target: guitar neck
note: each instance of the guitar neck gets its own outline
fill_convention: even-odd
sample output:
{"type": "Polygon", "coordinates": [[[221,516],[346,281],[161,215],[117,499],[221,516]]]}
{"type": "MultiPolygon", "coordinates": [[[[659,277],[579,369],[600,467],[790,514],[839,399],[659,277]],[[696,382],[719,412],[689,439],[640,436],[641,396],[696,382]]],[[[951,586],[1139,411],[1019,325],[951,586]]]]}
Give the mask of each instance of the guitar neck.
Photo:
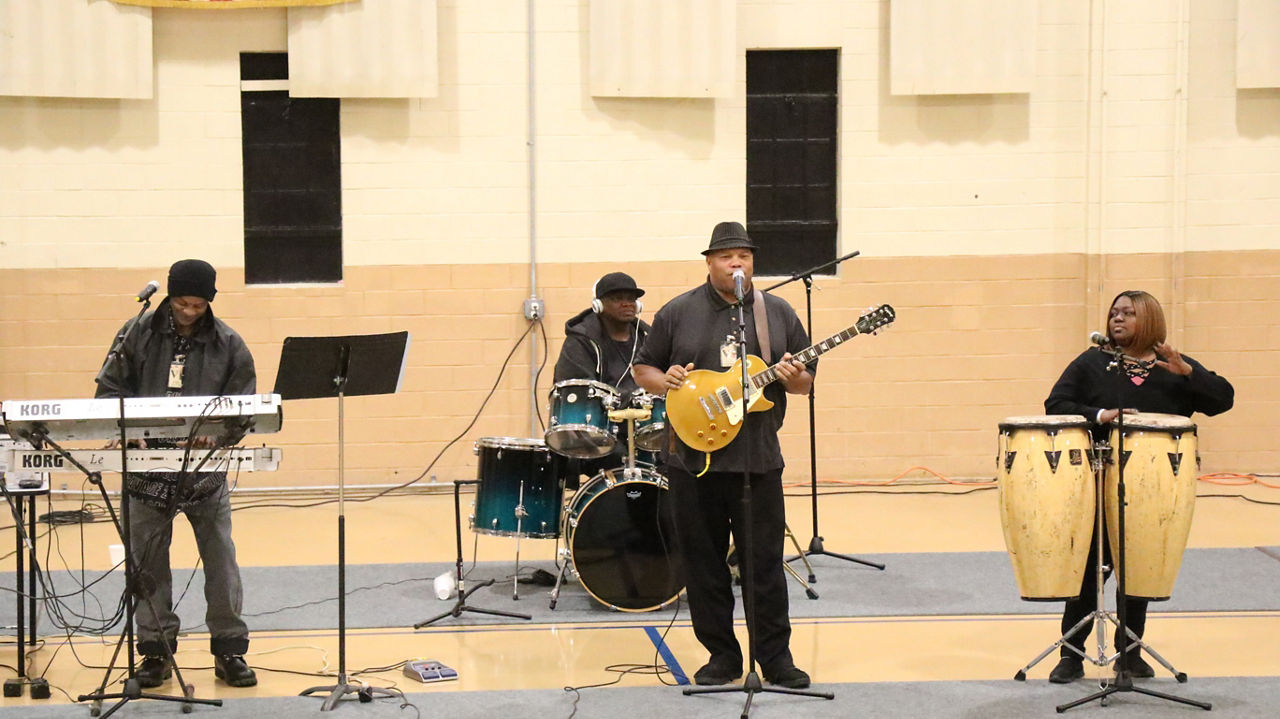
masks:
{"type": "MultiPolygon", "coordinates": [[[[856,324],[836,334],[793,355],[793,359],[807,364],[829,350],[860,334],[856,324]]],[[[764,387],[780,378],[777,368],[778,363],[750,377],[750,381],[756,390],[764,387]]]]}

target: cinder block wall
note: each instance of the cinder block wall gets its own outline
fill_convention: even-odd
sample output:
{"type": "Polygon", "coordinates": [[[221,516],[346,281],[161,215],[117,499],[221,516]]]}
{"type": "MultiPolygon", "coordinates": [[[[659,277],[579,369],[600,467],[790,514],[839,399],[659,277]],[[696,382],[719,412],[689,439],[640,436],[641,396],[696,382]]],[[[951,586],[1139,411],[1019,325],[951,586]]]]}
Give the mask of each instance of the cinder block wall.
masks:
{"type": "MultiPolygon", "coordinates": [[[[882,479],[919,464],[958,477],[992,475],[996,424],[1003,416],[1038,413],[1050,386],[1121,288],[1146,288],[1164,300],[1177,346],[1234,381],[1237,409],[1200,424],[1205,471],[1274,471],[1279,334],[1268,321],[1280,308],[1280,91],[1234,89],[1234,2],[1192,2],[1182,57],[1176,9],[1112,7],[1091,21],[1085,5],[1064,0],[1040,3],[1035,90],[1028,95],[890,96],[887,89],[887,2],[739,2],[741,48],[840,47],[840,252],[863,251],[813,292],[815,340],[845,328],[868,306],[891,303],[900,315],[891,331],[836,349],[822,360],[816,412],[820,477],[882,479]]],[[[478,411],[513,345],[529,327],[519,308],[530,292],[525,3],[510,2],[505,13],[475,3],[440,2],[440,97],[420,100],[347,100],[342,103],[345,279],[334,287],[245,287],[243,281],[238,56],[243,51],[285,51],[285,13],[278,10],[207,13],[155,10],[156,97],[151,102],[0,98],[0,399],[85,396],[115,330],[135,309],[130,295],[182,256],[206,257],[221,270],[216,311],[244,334],[257,358],[261,389],[271,388],[284,337],[410,329],[414,338],[402,393],[347,402],[347,479],[356,484],[414,479],[478,411]]],[[[745,62],[735,96],[710,100],[593,98],[586,88],[586,1],[538,2],[536,292],[545,299],[548,364],[534,393],[542,413],[565,320],[587,305],[592,282],[607,270],[626,269],[648,290],[646,315],[705,276],[699,254],[715,221],[745,217],[745,62]]],[[[260,439],[286,450],[281,472],[242,479],[254,485],[332,485],[336,458],[336,408],[331,401],[290,402],[283,433],[260,439]]],[[[516,351],[482,417],[429,472],[443,480],[475,476],[471,442],[482,436],[531,436],[528,344],[516,351]]],[[[784,432],[791,480],[808,478],[807,407],[796,397],[784,432]]],[[[781,290],[803,315],[802,287],[781,290]]]]}

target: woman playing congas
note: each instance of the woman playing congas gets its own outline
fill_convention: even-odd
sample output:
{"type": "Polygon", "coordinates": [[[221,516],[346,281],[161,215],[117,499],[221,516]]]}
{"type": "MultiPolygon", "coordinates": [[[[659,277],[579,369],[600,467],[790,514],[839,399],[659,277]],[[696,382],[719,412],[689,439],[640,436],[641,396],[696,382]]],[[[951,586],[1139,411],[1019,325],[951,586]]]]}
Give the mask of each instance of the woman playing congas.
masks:
{"type": "MultiPolygon", "coordinates": [[[[1094,346],[1083,352],[1068,365],[1044,402],[1047,414],[1081,414],[1093,423],[1092,432],[1095,439],[1109,439],[1112,424],[1123,408],[1126,417],[1141,412],[1189,417],[1196,411],[1213,417],[1232,408],[1235,392],[1228,381],[1178,351],[1166,341],[1166,321],[1159,301],[1144,291],[1124,291],[1113,300],[1108,313],[1107,336],[1109,343],[1124,354],[1123,374],[1108,368],[1113,355],[1094,346]]],[[[1066,601],[1061,624],[1063,635],[1097,608],[1097,572],[1086,570],[1079,598],[1066,601]]],[[[1059,664],[1051,671],[1050,682],[1065,683],[1083,677],[1083,656],[1064,644],[1059,664]]],[[[1143,635],[1148,599],[1130,597],[1126,603],[1126,624],[1139,638],[1143,635]]],[[[1151,677],[1155,673],[1134,648],[1128,651],[1128,667],[1135,678],[1151,677]]],[[[1092,627],[1091,621],[1070,636],[1067,642],[1081,652],[1092,627]]],[[[1096,537],[1086,566],[1092,569],[1097,559],[1096,537]]],[[[1103,548],[1104,563],[1111,565],[1110,539],[1103,548]]],[[[1129,645],[1118,633],[1114,640],[1117,648],[1129,645]]],[[[1194,477],[1194,456],[1187,459],[1194,477]]],[[[1126,556],[1126,563],[1132,566],[1134,559],[1126,556]]],[[[1185,473],[1186,467],[1173,471],[1185,473]]],[[[1127,544],[1127,554],[1134,548],[1127,544]]],[[[1128,527],[1125,535],[1133,536],[1128,527]]]]}

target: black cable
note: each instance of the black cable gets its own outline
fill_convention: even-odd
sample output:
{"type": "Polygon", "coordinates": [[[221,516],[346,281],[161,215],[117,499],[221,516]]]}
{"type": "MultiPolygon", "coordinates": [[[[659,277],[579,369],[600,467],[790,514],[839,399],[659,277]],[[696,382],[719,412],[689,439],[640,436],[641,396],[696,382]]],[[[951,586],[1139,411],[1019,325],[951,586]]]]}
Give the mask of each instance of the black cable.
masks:
{"type": "Polygon", "coordinates": [[[1240,494],[1204,494],[1196,496],[1202,498],[1227,498],[1242,499],[1248,502],[1265,505],[1274,506],[1280,506],[1280,502],[1276,502],[1256,499],[1240,494]]]}
{"type": "MultiPolygon", "coordinates": [[[[503,362],[497,377],[469,424],[443,447],[420,474],[412,479],[382,490],[368,497],[349,499],[344,501],[363,503],[373,501],[393,492],[409,487],[426,477],[445,452],[464,437],[476,424],[498,387],[516,351],[539,322],[532,322],[512,347],[503,362]]],[[[235,509],[270,508],[308,508],[336,503],[338,499],[328,499],[306,504],[264,503],[241,506],[235,509]]]]}

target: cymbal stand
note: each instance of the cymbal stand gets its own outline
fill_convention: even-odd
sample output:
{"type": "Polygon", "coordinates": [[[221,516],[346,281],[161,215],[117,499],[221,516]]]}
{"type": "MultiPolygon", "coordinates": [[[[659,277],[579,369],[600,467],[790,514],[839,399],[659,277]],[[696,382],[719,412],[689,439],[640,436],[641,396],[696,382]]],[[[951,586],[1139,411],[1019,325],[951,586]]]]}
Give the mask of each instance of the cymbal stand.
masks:
{"type": "Polygon", "coordinates": [[[531,620],[531,615],[497,610],[483,609],[469,606],[465,603],[469,596],[480,588],[492,585],[496,581],[491,578],[468,589],[464,588],[463,565],[463,549],[460,525],[460,503],[459,488],[465,484],[479,484],[479,480],[454,480],[455,532],[457,552],[456,561],[456,581],[458,597],[454,607],[450,610],[413,625],[413,629],[419,629],[449,616],[460,617],[463,612],[467,612],[531,620]]]}

